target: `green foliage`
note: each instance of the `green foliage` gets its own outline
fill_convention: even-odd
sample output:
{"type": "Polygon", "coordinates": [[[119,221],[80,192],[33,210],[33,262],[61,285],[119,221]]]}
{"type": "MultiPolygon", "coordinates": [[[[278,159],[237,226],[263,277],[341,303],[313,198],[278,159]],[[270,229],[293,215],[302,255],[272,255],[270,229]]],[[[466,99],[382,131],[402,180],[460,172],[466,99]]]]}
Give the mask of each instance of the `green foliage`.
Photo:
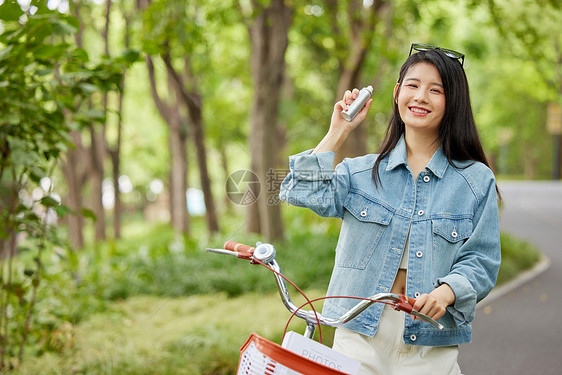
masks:
{"type": "Polygon", "coordinates": [[[533,267],[540,259],[540,254],[536,247],[525,241],[519,240],[512,236],[505,233],[501,233],[502,255],[502,261],[498,278],[497,283],[502,284],[514,278],[520,273],[533,267]]]}
{"type": "MultiPolygon", "coordinates": [[[[251,89],[249,60],[250,56],[249,36],[233,1],[200,0],[196,1],[158,0],[152,2],[142,15],[143,19],[141,38],[142,50],[149,55],[159,56],[169,52],[176,66],[183,66],[188,62],[191,78],[185,81],[185,87],[179,89],[189,92],[195,87],[200,91],[203,97],[202,107],[207,138],[220,150],[235,142],[241,147],[245,143],[247,120],[251,98],[251,89]]],[[[164,66],[157,62],[157,66],[164,66]]]]}
{"type": "Polygon", "coordinates": [[[478,22],[473,25],[463,25],[463,27],[474,28],[475,36],[485,42],[478,45],[473,41],[467,44],[468,51],[479,57],[469,67],[473,72],[468,73],[471,79],[473,104],[485,148],[496,162],[496,171],[503,175],[523,175],[527,178],[545,178],[551,175],[551,161],[553,152],[551,136],[546,132],[546,102],[560,100],[560,89],[562,82],[555,72],[560,70],[560,63],[556,61],[556,38],[560,39],[560,22],[555,21],[562,16],[560,9],[554,9],[545,2],[534,2],[524,1],[508,2],[500,0],[490,2],[485,6],[477,6],[471,11],[479,16],[478,22]]]}
{"type": "MultiPolygon", "coordinates": [[[[253,291],[262,292],[270,291],[274,282],[267,270],[251,266],[233,258],[204,252],[206,247],[221,247],[227,235],[218,236],[206,243],[205,238],[195,239],[176,237],[169,226],[157,226],[142,231],[139,237],[130,237],[126,240],[101,244],[92,249],[85,249],[80,255],[76,254],[75,267],[72,272],[78,274],[84,285],[89,285],[95,295],[107,300],[121,299],[136,295],[145,294],[173,297],[221,292],[234,296],[253,291]]],[[[334,250],[337,239],[337,221],[323,223],[310,215],[298,213],[290,216],[291,226],[308,229],[295,230],[284,243],[276,244],[279,261],[286,265],[288,276],[298,281],[300,287],[321,289],[327,287],[333,263],[334,250]],[[309,263],[310,255],[314,254],[315,261],[309,263]]],[[[255,244],[258,239],[253,235],[241,235],[231,238],[242,243],[255,244]]],[[[193,231],[203,230],[204,223],[195,221],[193,231]]]]}
{"type": "MultiPolygon", "coordinates": [[[[75,18],[48,9],[45,2],[33,1],[29,10],[24,12],[16,2],[6,1],[0,4],[1,33],[0,37],[0,158],[0,270],[1,289],[0,294],[0,371],[15,358],[21,364],[26,343],[31,343],[35,353],[60,347],[56,337],[60,332],[55,329],[61,321],[76,321],[66,302],[63,308],[53,310],[65,297],[66,290],[48,300],[49,306],[45,306],[45,300],[37,301],[37,294],[42,291],[41,282],[52,276],[43,265],[44,257],[62,249],[64,244],[59,235],[60,228],[53,224],[71,211],[60,203],[60,196],[52,194],[51,176],[58,160],[72,146],[70,132],[86,124],[105,120],[98,110],[78,111],[80,104],[96,93],[119,89],[123,68],[136,58],[135,53],[128,53],[113,60],[105,59],[98,64],[90,64],[86,51],[77,48],[67,41],[78,30],[79,24],[75,18]],[[15,259],[17,253],[28,260],[23,262],[15,259]],[[51,313],[42,313],[45,308],[51,313]]],[[[65,286],[71,286],[66,279],[65,286]]]]}

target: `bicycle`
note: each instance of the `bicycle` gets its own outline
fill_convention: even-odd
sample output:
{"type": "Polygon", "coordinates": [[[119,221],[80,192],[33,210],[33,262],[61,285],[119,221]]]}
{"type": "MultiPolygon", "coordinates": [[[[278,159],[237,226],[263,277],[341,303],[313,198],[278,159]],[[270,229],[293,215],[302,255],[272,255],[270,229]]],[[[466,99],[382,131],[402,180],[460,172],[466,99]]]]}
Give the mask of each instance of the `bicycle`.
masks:
{"type": "MultiPolygon", "coordinates": [[[[344,296],[320,298],[310,301],[298,287],[284,276],[279,265],[275,259],[276,251],[273,245],[258,242],[256,247],[242,244],[232,241],[227,241],[222,249],[207,248],[206,252],[235,256],[240,259],[249,260],[251,264],[259,264],[266,267],[274,273],[278,290],[284,305],[292,314],[287,326],[294,315],[306,321],[305,338],[312,340],[318,325],[319,329],[319,341],[321,342],[321,326],[338,327],[352,320],[374,303],[383,303],[390,304],[393,308],[418,317],[442,330],[443,326],[428,316],[418,312],[412,308],[416,300],[402,294],[386,293],[376,294],[368,298],[364,298],[344,296]],[[325,317],[314,310],[312,303],[325,298],[352,298],[361,300],[357,304],[337,319],[325,317]],[[299,307],[292,302],[286,281],[293,286],[303,295],[307,302],[299,307]],[[307,305],[311,305],[311,310],[302,309],[307,305]]],[[[347,374],[343,372],[299,355],[254,333],[253,332],[240,350],[240,357],[237,375],[255,374],[276,375],[295,374],[318,375],[342,375],[347,374]]]]}

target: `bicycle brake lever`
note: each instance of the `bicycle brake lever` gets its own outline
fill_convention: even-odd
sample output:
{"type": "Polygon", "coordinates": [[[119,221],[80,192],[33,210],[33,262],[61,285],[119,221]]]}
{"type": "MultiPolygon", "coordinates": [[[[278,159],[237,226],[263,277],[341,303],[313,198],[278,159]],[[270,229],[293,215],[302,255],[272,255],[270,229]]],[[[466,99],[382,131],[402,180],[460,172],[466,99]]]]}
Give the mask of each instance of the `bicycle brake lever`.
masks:
{"type": "Polygon", "coordinates": [[[252,260],[252,255],[253,253],[246,251],[238,251],[240,252],[230,250],[220,249],[207,248],[205,252],[210,252],[220,254],[235,256],[240,259],[252,260]]]}
{"type": "Polygon", "coordinates": [[[445,327],[433,319],[426,315],[418,312],[416,310],[412,310],[409,314],[416,316],[427,322],[432,324],[438,328],[439,330],[443,330],[444,328],[445,327]]]}
{"type": "Polygon", "coordinates": [[[444,326],[428,316],[417,311],[413,309],[412,305],[408,302],[407,298],[403,295],[399,295],[399,299],[396,300],[393,305],[394,309],[402,311],[418,317],[425,321],[430,323],[437,327],[438,329],[443,330],[444,326]]]}
{"type": "Polygon", "coordinates": [[[220,249],[207,248],[206,251],[206,252],[210,252],[220,254],[229,255],[238,257],[239,253],[237,252],[232,251],[228,250],[220,249]]]}

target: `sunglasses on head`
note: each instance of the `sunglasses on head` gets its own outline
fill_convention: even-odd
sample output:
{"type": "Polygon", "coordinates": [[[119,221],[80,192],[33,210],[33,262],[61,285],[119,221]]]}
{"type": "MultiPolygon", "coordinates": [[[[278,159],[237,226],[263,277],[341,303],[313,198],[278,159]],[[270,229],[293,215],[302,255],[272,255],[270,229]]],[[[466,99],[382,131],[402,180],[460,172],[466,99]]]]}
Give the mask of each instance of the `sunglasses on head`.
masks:
{"type": "Polygon", "coordinates": [[[439,50],[443,52],[447,56],[454,59],[459,60],[462,66],[464,63],[464,57],[465,55],[459,52],[453,50],[442,48],[436,46],[425,44],[417,43],[413,43],[411,46],[409,56],[411,56],[414,50],[419,52],[433,50],[439,50]]]}

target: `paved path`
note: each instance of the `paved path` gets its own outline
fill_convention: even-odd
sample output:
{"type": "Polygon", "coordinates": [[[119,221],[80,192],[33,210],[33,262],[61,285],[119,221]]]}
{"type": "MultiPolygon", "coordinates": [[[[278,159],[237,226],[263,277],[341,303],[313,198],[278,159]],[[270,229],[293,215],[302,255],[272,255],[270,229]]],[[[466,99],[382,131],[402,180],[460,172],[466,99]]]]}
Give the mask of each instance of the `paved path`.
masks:
{"type": "Polygon", "coordinates": [[[504,202],[504,207],[500,215],[501,229],[533,243],[550,259],[550,267],[538,276],[487,304],[479,306],[473,326],[473,343],[461,346],[459,360],[464,375],[491,375],[495,374],[526,375],[562,375],[562,182],[544,182],[505,182],[500,184],[504,202]]]}

